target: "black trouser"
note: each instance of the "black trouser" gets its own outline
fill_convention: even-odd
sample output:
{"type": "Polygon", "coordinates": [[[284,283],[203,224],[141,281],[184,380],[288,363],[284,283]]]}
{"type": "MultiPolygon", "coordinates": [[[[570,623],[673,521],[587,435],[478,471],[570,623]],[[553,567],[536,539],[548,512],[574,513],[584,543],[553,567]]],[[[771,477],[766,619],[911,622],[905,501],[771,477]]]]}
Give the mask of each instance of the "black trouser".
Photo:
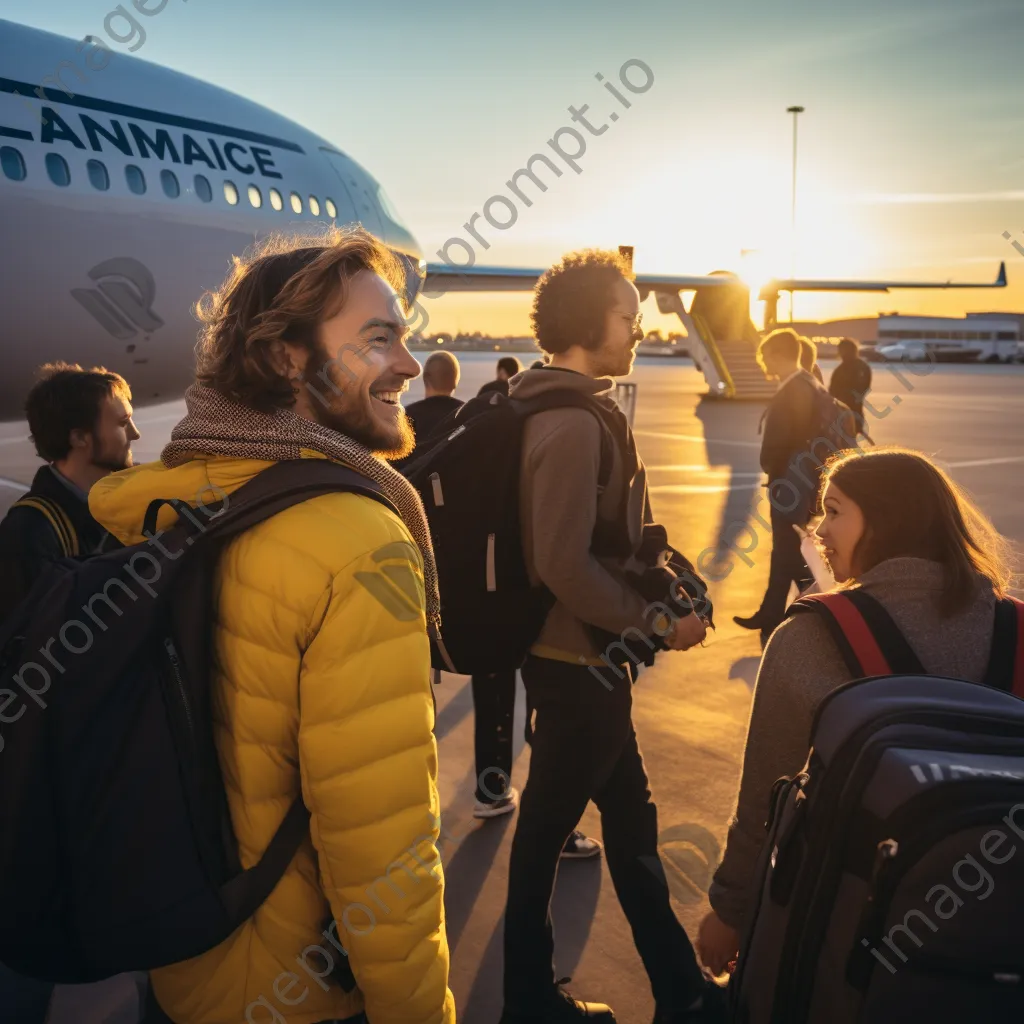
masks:
{"type": "MultiPolygon", "coordinates": [[[[527,1011],[553,989],[553,931],[549,908],[562,846],[592,799],[600,810],[608,869],[660,1009],[685,1009],[701,995],[702,975],[687,936],[670,906],[669,892],[658,853],[657,815],[631,719],[631,679],[626,668],[609,690],[585,667],[530,656],[521,670],[529,699],[536,712],[530,767],[511,851],[505,925],[505,1005],[527,1011]]],[[[604,668],[603,677],[612,683],[614,673],[604,668]]]]}
{"type": "Polygon", "coordinates": [[[476,800],[493,802],[501,798],[509,787],[513,761],[513,726],[516,676],[514,670],[490,675],[472,676],[471,683],[475,717],[474,736],[476,775],[476,800]]]}
{"type": "Polygon", "coordinates": [[[770,515],[772,538],[768,584],[757,616],[761,622],[761,634],[765,639],[783,621],[791,583],[796,582],[801,590],[813,581],[813,577],[805,562],[800,549],[800,537],[788,521],[772,506],[770,515]]]}

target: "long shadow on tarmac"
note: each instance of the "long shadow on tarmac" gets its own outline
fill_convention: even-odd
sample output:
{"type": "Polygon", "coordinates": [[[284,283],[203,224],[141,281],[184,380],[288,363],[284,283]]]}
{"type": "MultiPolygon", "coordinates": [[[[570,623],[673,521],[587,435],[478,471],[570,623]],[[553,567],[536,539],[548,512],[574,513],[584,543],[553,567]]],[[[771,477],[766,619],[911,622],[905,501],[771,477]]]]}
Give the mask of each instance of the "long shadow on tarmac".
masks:
{"type": "Polygon", "coordinates": [[[724,570],[731,557],[729,546],[735,544],[740,550],[747,551],[757,546],[759,537],[751,543],[749,531],[759,527],[749,525],[756,496],[760,494],[760,480],[750,475],[759,471],[756,455],[746,442],[758,442],[757,423],[762,411],[761,405],[742,405],[737,409],[735,404],[704,399],[697,403],[695,414],[703,427],[706,463],[709,467],[727,466],[730,473],[713,546],[717,550],[712,571],[724,570]],[[728,423],[729,434],[736,434],[735,438],[721,439],[728,423]]]}
{"type": "MultiPolygon", "coordinates": [[[[555,936],[555,971],[557,979],[570,976],[579,963],[588,940],[597,905],[601,887],[603,857],[587,861],[560,865],[551,907],[555,936]]],[[[503,936],[504,920],[503,914],[496,925],[486,949],[480,959],[472,988],[463,1005],[459,1007],[459,1018],[467,1024],[482,1024],[497,1021],[502,1009],[503,936]]]]}
{"type": "MultiPolygon", "coordinates": [[[[435,720],[434,734],[438,744],[451,731],[473,712],[473,703],[470,679],[466,678],[464,682],[449,701],[438,713],[435,720]]],[[[445,682],[439,685],[450,685],[445,682]]]]}
{"type": "Polygon", "coordinates": [[[462,839],[453,855],[444,865],[446,882],[445,891],[445,904],[446,926],[449,948],[453,955],[479,896],[488,879],[496,856],[506,833],[515,820],[515,815],[507,815],[499,820],[484,823],[462,839]]]}
{"type": "Polygon", "coordinates": [[[728,679],[741,679],[752,691],[754,687],[761,660],[760,656],[748,656],[737,659],[729,668],[728,679]]]}

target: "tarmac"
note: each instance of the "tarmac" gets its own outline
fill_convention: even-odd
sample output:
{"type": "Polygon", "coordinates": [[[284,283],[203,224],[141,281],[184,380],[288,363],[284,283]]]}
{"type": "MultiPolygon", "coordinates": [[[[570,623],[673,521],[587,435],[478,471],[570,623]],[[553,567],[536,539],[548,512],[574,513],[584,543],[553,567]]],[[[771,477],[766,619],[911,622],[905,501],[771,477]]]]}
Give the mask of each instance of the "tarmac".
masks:
{"type": "MultiPolygon", "coordinates": [[[[672,542],[697,562],[711,580],[717,627],[704,648],[660,655],[655,666],[642,672],[635,691],[634,719],[659,813],[660,845],[675,908],[691,937],[707,908],[706,891],[721,851],[736,792],[750,700],[759,661],[758,637],[732,624],[731,616],[755,611],[767,579],[770,537],[757,517],[767,511],[758,464],[758,425],[763,405],[704,400],[704,380],[688,361],[640,359],[631,380],[637,385],[634,428],[640,453],[648,467],[654,516],[666,525],[672,542]]],[[[876,366],[869,430],[878,444],[903,444],[933,454],[974,497],[1004,535],[1024,543],[1024,366],[876,366]]],[[[473,820],[473,711],[468,677],[444,675],[436,690],[448,934],[452,958],[451,981],[461,1022],[495,1024],[501,1011],[503,912],[515,815],[482,823],[473,820]]],[[[648,1024],[654,1009],[649,986],[602,860],[562,862],[553,902],[557,977],[571,976],[575,995],[611,1003],[621,1024],[648,1024]]],[[[72,990],[59,991],[49,1024],[130,1024],[134,989],[126,982],[85,998],[72,990]]],[[[38,465],[19,425],[0,426],[0,512],[14,498],[38,465]]],[[[184,406],[181,402],[139,411],[136,419],[144,437],[134,445],[136,461],[155,459],[184,406]]],[[[521,788],[527,777],[530,749],[523,744],[523,703],[519,687],[513,784],[521,788]]],[[[491,359],[464,360],[459,397],[471,396],[492,371],[491,359]]],[[[579,827],[599,837],[599,816],[591,805],[579,827]]],[[[409,399],[419,397],[418,381],[409,399]]]]}

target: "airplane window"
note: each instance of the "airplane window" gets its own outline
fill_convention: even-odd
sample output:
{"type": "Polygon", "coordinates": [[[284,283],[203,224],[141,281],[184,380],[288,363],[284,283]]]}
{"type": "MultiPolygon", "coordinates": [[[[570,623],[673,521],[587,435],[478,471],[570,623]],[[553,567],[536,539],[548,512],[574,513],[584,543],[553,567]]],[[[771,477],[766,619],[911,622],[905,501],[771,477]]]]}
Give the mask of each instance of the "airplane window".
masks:
{"type": "Polygon", "coordinates": [[[319,216],[320,210],[319,200],[314,196],[309,196],[309,206],[311,213],[315,216],[319,216]]]}
{"type": "Polygon", "coordinates": [[[279,211],[283,210],[283,200],[279,190],[270,187],[269,192],[270,203],[274,210],[279,211]]]}
{"type": "Polygon", "coordinates": [[[125,168],[125,172],[126,182],[130,191],[135,194],[140,195],[146,193],[146,183],[144,175],[142,171],[138,166],[129,164],[125,168]]]}
{"type": "Polygon", "coordinates": [[[301,214],[303,210],[302,201],[301,197],[293,191],[290,196],[290,201],[291,209],[297,214],[301,214]]]}
{"type": "Polygon", "coordinates": [[[20,151],[12,147],[0,147],[0,165],[6,178],[15,181],[25,180],[26,175],[26,167],[20,151]]]}
{"type": "Polygon", "coordinates": [[[231,181],[226,180],[224,183],[224,196],[229,205],[237,205],[239,198],[237,189],[231,181]]]}
{"type": "Polygon", "coordinates": [[[250,184],[248,188],[248,196],[251,206],[255,208],[260,208],[262,205],[262,196],[260,190],[256,185],[250,184]]]}
{"type": "Polygon", "coordinates": [[[212,201],[212,189],[208,180],[201,174],[194,175],[194,188],[196,193],[202,202],[207,203],[212,201]]]}
{"type": "Polygon", "coordinates": [[[160,174],[162,187],[166,196],[173,199],[178,198],[180,194],[180,186],[177,178],[173,171],[167,169],[163,169],[160,174]]]}
{"type": "Polygon", "coordinates": [[[68,165],[64,158],[58,154],[51,152],[46,155],[45,163],[49,177],[52,183],[61,187],[67,187],[70,183],[70,173],[68,165]]]}
{"type": "Polygon", "coordinates": [[[87,170],[89,179],[94,188],[101,191],[108,191],[110,183],[109,175],[105,166],[101,161],[92,159],[87,162],[87,170]]]}
{"type": "Polygon", "coordinates": [[[337,217],[337,209],[334,202],[331,198],[325,198],[325,208],[328,216],[333,219],[337,217]]]}

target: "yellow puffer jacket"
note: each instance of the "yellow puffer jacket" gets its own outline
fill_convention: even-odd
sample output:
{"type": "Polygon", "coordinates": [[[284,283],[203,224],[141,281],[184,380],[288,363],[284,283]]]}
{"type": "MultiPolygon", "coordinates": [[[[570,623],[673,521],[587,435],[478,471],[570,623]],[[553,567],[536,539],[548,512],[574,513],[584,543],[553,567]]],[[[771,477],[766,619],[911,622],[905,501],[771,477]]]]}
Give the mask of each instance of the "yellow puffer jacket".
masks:
{"type": "MultiPolygon", "coordinates": [[[[256,862],[299,792],[311,813],[311,832],[272,895],[253,917],[224,943],[195,959],[153,972],[154,991],[164,1011],[178,1024],[231,1024],[273,1022],[307,1024],[354,1015],[364,1008],[372,1024],[449,1024],[455,1020],[443,910],[443,875],[437,851],[439,803],[421,558],[400,518],[366,496],[337,493],[317,497],[283,511],[232,541],[222,557],[217,579],[213,694],[216,741],[243,868],[256,862]],[[348,995],[329,975],[343,948],[359,987],[348,995]]],[[[89,504],[94,517],[124,543],[138,543],[146,506],[157,497],[210,504],[239,487],[270,463],[210,456],[170,469],[151,463],[112,475],[92,487],[89,504]]],[[[175,513],[165,506],[159,526],[171,526],[175,513]]]]}

